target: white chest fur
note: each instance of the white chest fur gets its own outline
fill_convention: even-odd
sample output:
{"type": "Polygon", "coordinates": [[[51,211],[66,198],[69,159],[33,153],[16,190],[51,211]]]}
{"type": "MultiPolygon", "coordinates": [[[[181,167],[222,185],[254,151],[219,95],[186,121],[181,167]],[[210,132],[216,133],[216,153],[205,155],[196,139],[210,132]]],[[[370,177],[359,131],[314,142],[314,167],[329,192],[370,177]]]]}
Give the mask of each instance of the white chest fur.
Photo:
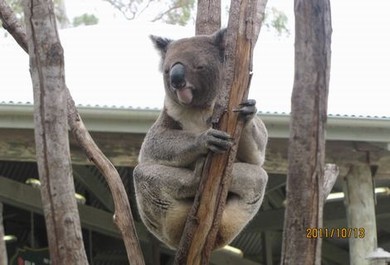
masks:
{"type": "Polygon", "coordinates": [[[210,128],[209,120],[211,116],[213,111],[213,107],[202,109],[187,108],[182,106],[168,98],[165,98],[165,106],[167,110],[168,115],[181,124],[183,130],[186,130],[194,132],[202,132],[209,128],[210,128]]]}

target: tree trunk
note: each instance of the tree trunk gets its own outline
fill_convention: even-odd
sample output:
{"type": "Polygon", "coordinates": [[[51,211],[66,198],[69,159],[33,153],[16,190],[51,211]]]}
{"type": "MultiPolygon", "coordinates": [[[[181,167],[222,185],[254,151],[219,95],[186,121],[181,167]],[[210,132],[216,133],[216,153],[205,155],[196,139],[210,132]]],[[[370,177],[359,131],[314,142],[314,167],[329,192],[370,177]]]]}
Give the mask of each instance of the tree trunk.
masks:
{"type": "Polygon", "coordinates": [[[322,228],[322,212],[324,200],[323,188],[324,182],[325,134],[325,127],[327,116],[327,102],[329,82],[330,66],[331,19],[330,14],[330,5],[328,0],[295,0],[295,76],[291,104],[291,117],[289,147],[288,155],[289,159],[287,185],[287,207],[285,215],[281,264],[321,264],[321,238],[311,239],[306,239],[306,228],[322,228]]]}
{"type": "Polygon", "coordinates": [[[4,232],[3,219],[3,205],[0,201],[0,265],[7,265],[8,263],[7,253],[6,246],[4,238],[5,234],[4,232]]]}
{"type": "Polygon", "coordinates": [[[195,32],[196,30],[196,35],[208,35],[220,29],[221,25],[221,0],[198,0],[197,10],[196,25],[195,32]]]}
{"type": "Polygon", "coordinates": [[[345,178],[344,192],[345,194],[345,202],[347,210],[348,228],[345,229],[347,233],[351,232],[351,236],[345,236],[349,238],[350,264],[359,265],[368,265],[372,263],[366,257],[377,248],[377,235],[376,226],[373,182],[370,168],[368,164],[364,164],[362,165],[352,165],[351,170],[345,178]]]}
{"type": "MultiPolygon", "coordinates": [[[[262,19],[258,19],[259,14],[264,14],[264,10],[266,1],[246,0],[238,1],[232,0],[227,35],[227,42],[225,54],[226,61],[224,67],[224,81],[222,93],[217,104],[220,108],[215,110],[213,120],[219,120],[221,114],[224,113],[217,128],[231,134],[238,143],[243,123],[239,121],[238,116],[233,110],[247,98],[252,71],[252,55],[254,46],[258,36],[262,19]]],[[[193,265],[208,264],[211,252],[214,248],[216,236],[220,226],[220,222],[224,208],[231,177],[232,167],[236,155],[237,147],[235,144],[228,153],[222,154],[209,154],[203,167],[201,181],[192,208],[189,214],[174,264],[182,264],[193,265]]]]}
{"type": "Polygon", "coordinates": [[[64,67],[63,50],[58,37],[52,1],[46,0],[30,0],[25,3],[25,12],[28,46],[30,58],[30,69],[34,92],[34,111],[35,135],[38,169],[40,175],[42,203],[46,224],[51,261],[54,265],[88,264],[84,247],[79,216],[77,206],[73,181],[68,138],[67,105],[67,96],[64,78],[64,67]]]}

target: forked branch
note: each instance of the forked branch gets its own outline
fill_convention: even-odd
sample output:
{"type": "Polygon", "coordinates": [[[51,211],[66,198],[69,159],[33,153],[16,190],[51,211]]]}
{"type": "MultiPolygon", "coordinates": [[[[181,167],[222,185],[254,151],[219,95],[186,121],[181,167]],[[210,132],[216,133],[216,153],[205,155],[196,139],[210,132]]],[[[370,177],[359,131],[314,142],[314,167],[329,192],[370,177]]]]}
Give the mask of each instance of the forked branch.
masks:
{"type": "MultiPolygon", "coordinates": [[[[124,186],[118,172],[106,156],[100,150],[90,135],[83,122],[79,114],[68,88],[66,86],[67,102],[67,119],[72,132],[79,144],[85,152],[87,156],[96,166],[106,179],[112,194],[115,206],[115,211],[114,220],[119,229],[122,233],[126,248],[129,262],[136,265],[143,265],[145,264],[137,236],[129,202],[124,186]]],[[[27,43],[25,29],[18,21],[14,13],[5,0],[0,0],[0,18],[5,28],[15,39],[20,46],[28,53],[27,43]]]]}

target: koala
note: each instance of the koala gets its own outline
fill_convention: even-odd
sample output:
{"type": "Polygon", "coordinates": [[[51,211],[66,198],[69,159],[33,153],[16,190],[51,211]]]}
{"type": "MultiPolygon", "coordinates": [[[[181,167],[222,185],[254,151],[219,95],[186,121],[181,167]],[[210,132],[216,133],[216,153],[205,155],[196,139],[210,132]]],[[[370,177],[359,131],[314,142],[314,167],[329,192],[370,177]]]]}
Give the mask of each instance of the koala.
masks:
{"type": "Polygon", "coordinates": [[[194,172],[198,161],[202,161],[208,152],[222,153],[227,151],[233,144],[237,144],[237,156],[233,167],[232,180],[216,241],[215,248],[219,248],[231,242],[253,217],[257,213],[262,202],[268,177],[263,166],[268,135],[264,124],[256,114],[255,100],[248,100],[239,105],[236,110],[244,122],[240,141],[236,143],[227,133],[212,128],[211,119],[222,79],[226,30],[221,30],[211,35],[201,35],[174,41],[166,38],[151,36],[152,41],[161,55],[161,69],[163,76],[165,91],[164,106],[159,116],[146,135],[140,150],[139,163],[135,168],[133,174],[137,204],[141,218],[147,228],[159,239],[173,249],[178,247],[183,231],[188,213],[192,205],[200,179],[194,172]]]}

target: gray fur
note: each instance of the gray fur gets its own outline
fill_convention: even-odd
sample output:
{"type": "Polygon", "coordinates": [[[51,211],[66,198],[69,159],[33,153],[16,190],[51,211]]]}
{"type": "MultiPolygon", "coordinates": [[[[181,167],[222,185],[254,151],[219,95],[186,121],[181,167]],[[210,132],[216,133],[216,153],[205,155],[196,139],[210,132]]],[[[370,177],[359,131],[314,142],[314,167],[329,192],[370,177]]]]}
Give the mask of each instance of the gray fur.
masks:
{"type": "MultiPolygon", "coordinates": [[[[165,93],[164,108],[157,120],[147,134],[142,145],[139,157],[139,163],[134,170],[134,179],[138,209],[141,217],[147,228],[158,238],[172,248],[176,248],[179,243],[187,216],[199,183],[199,177],[194,175],[194,170],[209,151],[221,153],[227,151],[235,142],[227,133],[211,128],[211,118],[221,80],[225,31],[221,30],[210,36],[200,36],[174,41],[152,36],[155,47],[160,51],[162,60],[161,66],[164,76],[165,93]],[[184,65],[185,70],[175,71],[177,75],[185,81],[185,85],[175,88],[170,83],[170,69],[177,63],[184,65]]],[[[262,202],[268,177],[262,167],[267,143],[267,131],[262,121],[255,115],[257,111],[253,100],[249,100],[236,108],[245,122],[237,152],[237,161],[233,167],[233,177],[215,248],[221,247],[231,242],[234,238],[256,214],[262,202]]]]}

